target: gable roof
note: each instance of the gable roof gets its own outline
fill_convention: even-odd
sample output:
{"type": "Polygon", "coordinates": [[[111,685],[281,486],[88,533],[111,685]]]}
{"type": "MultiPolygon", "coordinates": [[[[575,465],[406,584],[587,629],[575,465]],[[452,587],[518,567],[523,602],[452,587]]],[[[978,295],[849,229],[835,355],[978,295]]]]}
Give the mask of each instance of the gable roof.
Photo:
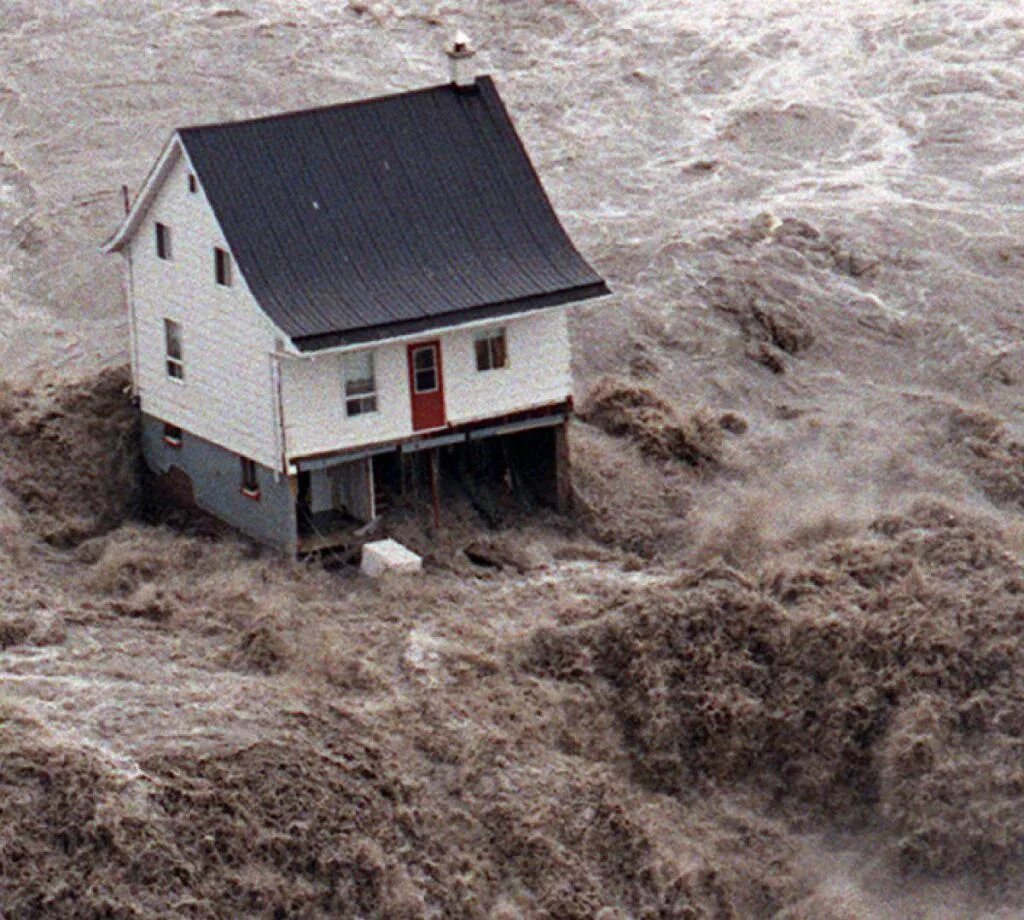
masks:
{"type": "Polygon", "coordinates": [[[381,98],[239,122],[183,128],[178,133],[240,269],[262,309],[303,351],[371,340],[570,302],[608,293],[604,282],[577,252],[558,221],[490,77],[481,77],[468,90],[450,84],[381,98]]]}

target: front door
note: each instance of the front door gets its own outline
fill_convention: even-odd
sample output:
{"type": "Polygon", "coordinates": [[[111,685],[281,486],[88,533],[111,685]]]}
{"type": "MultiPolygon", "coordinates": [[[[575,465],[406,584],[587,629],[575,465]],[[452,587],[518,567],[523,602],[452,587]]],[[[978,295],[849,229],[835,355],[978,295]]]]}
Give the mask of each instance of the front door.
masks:
{"type": "Polygon", "coordinates": [[[408,360],[413,429],[418,430],[442,427],[446,424],[440,342],[438,340],[412,344],[408,346],[408,360]]]}

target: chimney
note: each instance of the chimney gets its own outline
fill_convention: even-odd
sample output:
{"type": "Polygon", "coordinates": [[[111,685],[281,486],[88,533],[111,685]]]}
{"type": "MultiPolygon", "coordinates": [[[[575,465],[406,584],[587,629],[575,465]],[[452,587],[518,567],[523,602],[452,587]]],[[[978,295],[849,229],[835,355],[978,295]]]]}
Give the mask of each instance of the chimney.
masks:
{"type": "Polygon", "coordinates": [[[468,37],[459,29],[445,47],[445,52],[449,61],[450,80],[455,86],[464,88],[474,85],[476,75],[473,60],[475,52],[468,37]]]}

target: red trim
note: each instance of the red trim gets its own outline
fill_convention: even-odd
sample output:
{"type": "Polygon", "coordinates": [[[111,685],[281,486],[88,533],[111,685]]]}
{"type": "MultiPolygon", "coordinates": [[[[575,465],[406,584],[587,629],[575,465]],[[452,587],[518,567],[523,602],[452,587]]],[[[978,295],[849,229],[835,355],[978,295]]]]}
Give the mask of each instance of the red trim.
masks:
{"type": "Polygon", "coordinates": [[[175,439],[168,436],[164,434],[163,439],[164,443],[171,447],[175,449],[180,449],[182,445],[181,439],[175,439]]]}
{"type": "Polygon", "coordinates": [[[260,489],[258,488],[254,490],[248,490],[243,487],[239,489],[240,493],[244,496],[252,500],[256,501],[260,500],[261,494],[260,489]]]}

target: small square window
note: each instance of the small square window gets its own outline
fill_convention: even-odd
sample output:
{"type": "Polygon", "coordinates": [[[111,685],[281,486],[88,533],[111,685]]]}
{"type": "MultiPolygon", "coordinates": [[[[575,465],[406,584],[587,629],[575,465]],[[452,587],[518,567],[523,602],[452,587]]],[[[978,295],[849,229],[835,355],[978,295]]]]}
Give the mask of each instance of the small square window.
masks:
{"type": "Polygon", "coordinates": [[[377,397],[375,377],[375,360],[373,351],[363,351],[343,355],[344,394],[346,401],[346,412],[348,416],[353,416],[370,413],[377,411],[377,397]]]}
{"type": "Polygon", "coordinates": [[[438,346],[433,344],[413,349],[414,393],[418,394],[435,392],[439,389],[437,351],[438,346]]]}
{"type": "Polygon", "coordinates": [[[255,498],[259,496],[260,491],[256,465],[254,461],[248,458],[240,456],[240,474],[241,490],[246,496],[255,498]]]}
{"type": "Polygon", "coordinates": [[[483,371],[504,368],[507,364],[507,348],[505,327],[478,332],[474,338],[477,371],[483,371]]]}
{"type": "Polygon", "coordinates": [[[193,194],[197,192],[197,181],[195,175],[189,172],[188,177],[188,188],[189,192],[193,194]]]}
{"type": "Polygon", "coordinates": [[[164,422],[163,431],[163,439],[169,446],[177,448],[181,447],[182,441],[182,432],[181,428],[164,422]]]}
{"type": "Polygon", "coordinates": [[[171,237],[170,228],[166,225],[157,221],[155,224],[155,234],[156,250],[157,254],[160,259],[171,260],[171,237]]]}
{"type": "Polygon", "coordinates": [[[217,284],[224,286],[232,286],[232,262],[230,253],[219,247],[214,247],[215,263],[215,275],[217,284]]]}
{"type": "Polygon", "coordinates": [[[183,381],[184,374],[182,330],[180,323],[170,319],[164,319],[166,366],[166,372],[169,377],[183,381]]]}

